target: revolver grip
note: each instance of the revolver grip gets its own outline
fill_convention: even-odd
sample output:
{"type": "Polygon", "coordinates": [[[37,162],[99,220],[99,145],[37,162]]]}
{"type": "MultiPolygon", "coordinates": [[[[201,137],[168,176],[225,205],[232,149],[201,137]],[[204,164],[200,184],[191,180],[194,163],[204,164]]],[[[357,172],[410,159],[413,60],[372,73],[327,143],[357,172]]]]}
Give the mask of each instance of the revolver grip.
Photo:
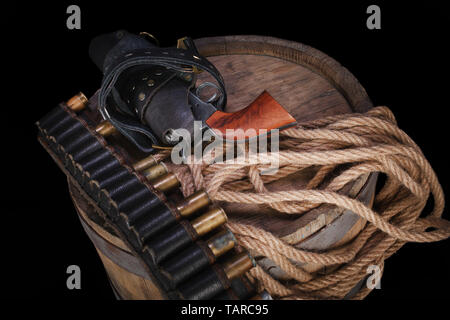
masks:
{"type": "Polygon", "coordinates": [[[269,134],[272,129],[285,129],[296,124],[296,120],[266,91],[263,91],[250,105],[243,109],[233,113],[228,113],[220,111],[216,111],[206,120],[206,124],[220,136],[225,140],[247,140],[258,136],[261,134],[269,134]]]}

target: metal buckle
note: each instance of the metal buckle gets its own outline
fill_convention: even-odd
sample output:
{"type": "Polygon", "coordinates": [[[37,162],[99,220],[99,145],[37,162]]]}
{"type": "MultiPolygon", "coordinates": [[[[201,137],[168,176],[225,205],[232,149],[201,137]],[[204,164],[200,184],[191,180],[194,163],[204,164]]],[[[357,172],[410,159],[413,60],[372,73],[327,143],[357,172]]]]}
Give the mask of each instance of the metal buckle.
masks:
{"type": "MultiPolygon", "coordinates": [[[[187,48],[185,44],[185,39],[186,41],[187,37],[184,37],[177,40],[177,47],[178,49],[182,49],[187,50],[187,48]]],[[[186,72],[192,72],[196,74],[199,74],[204,71],[203,70],[198,68],[195,66],[191,66],[190,69],[186,68],[186,72]]]]}
{"type": "Polygon", "coordinates": [[[139,35],[142,36],[146,36],[148,37],[155,42],[155,43],[159,48],[160,44],[160,43],[158,39],[153,35],[147,32],[140,32],[139,35]]]}

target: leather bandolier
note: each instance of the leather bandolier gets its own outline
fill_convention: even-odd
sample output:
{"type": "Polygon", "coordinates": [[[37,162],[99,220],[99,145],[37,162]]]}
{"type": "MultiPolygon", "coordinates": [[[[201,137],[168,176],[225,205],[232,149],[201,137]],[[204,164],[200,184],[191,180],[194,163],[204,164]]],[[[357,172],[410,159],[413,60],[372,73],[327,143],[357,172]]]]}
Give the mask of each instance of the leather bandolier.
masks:
{"type": "MultiPolygon", "coordinates": [[[[68,177],[70,181],[130,248],[137,257],[143,261],[154,282],[164,293],[166,299],[247,299],[255,295],[255,285],[245,274],[255,263],[250,254],[236,244],[236,239],[224,225],[227,216],[222,209],[211,205],[205,192],[200,191],[183,201],[191,204],[197,201],[194,210],[185,210],[167,197],[180,185],[171,172],[160,174],[152,180],[141,169],[130,163],[130,159],[121,148],[108,142],[98,129],[98,119],[102,107],[107,109],[107,100],[115,82],[119,77],[118,68],[115,73],[106,73],[101,90],[88,102],[84,96],[75,97],[76,107],[70,102],[62,103],[37,122],[40,142],[68,177]],[[201,214],[193,219],[193,211],[201,214]],[[89,108],[78,108],[79,105],[89,105],[89,108]]],[[[139,128],[150,125],[144,121],[135,121],[124,112],[109,112],[106,118],[124,138],[144,154],[153,151],[152,143],[160,142],[163,129],[152,126],[153,137],[149,139],[142,138],[142,132],[139,128]],[[133,121],[132,125],[125,124],[129,119],[133,121]]],[[[172,67],[173,63],[206,68],[215,73],[214,67],[196,62],[207,60],[203,58],[194,58],[193,63],[175,60],[174,55],[180,51],[159,50],[150,58],[150,53],[143,50],[144,60],[140,56],[132,61],[158,61],[158,68],[165,65],[172,67]]],[[[189,96],[192,78],[184,82],[173,68],[168,68],[177,81],[186,91],[184,95],[189,96]]],[[[149,117],[144,108],[150,109],[154,106],[140,107],[137,111],[141,118],[149,117]]],[[[118,61],[115,66],[133,67],[133,64],[118,61]]],[[[258,296],[264,299],[271,298],[264,292],[258,296]]],[[[166,98],[169,86],[161,90],[166,98]]],[[[217,76],[221,86],[224,86],[221,78],[217,76]]],[[[153,167],[160,165],[155,160],[153,167]]]]}

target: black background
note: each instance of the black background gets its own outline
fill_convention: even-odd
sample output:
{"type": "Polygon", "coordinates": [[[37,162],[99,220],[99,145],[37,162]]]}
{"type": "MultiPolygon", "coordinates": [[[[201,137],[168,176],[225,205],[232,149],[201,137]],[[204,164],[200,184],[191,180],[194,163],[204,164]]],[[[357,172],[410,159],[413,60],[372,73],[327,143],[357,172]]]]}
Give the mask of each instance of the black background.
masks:
{"type": "MultiPolygon", "coordinates": [[[[450,64],[447,46],[450,20],[447,8],[437,2],[427,1],[414,2],[398,1],[394,4],[381,1],[335,2],[277,1],[248,3],[243,1],[175,2],[136,1],[106,2],[94,6],[91,2],[73,0],[54,3],[12,4],[1,5],[3,71],[2,100],[2,168],[6,173],[2,180],[4,186],[2,204],[7,223],[2,223],[6,256],[1,262],[6,269],[3,283],[12,298],[57,299],[85,298],[114,300],[102,265],[93,246],[85,235],[73,208],[62,173],[36,140],[35,122],[58,103],[81,91],[89,95],[97,89],[102,76],[89,59],[87,52],[90,39],[101,33],[124,29],[133,32],[147,31],[156,36],[164,47],[173,45],[178,38],[188,35],[193,38],[222,35],[253,34],[271,36],[301,42],[321,50],[348,68],[364,86],[375,105],[387,105],[393,110],[400,126],[417,142],[436,171],[446,194],[450,194],[450,179],[448,167],[448,78],[450,64]],[[82,271],[82,290],[66,289],[66,267],[72,264],[79,265],[82,271]],[[81,9],[81,30],[67,30],[66,25],[66,7],[77,3],[81,9]],[[375,3],[381,7],[381,30],[366,29],[367,6],[375,3]]],[[[408,244],[386,262],[380,290],[376,290],[368,296],[368,300],[407,298],[448,298],[447,289],[450,285],[448,252],[449,241],[427,244],[408,244]]]]}

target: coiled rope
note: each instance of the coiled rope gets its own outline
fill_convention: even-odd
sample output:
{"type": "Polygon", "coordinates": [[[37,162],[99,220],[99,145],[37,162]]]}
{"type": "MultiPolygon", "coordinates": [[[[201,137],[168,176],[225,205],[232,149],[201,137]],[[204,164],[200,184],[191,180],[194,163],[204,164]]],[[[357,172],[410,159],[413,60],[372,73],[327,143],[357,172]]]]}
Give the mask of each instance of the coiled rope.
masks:
{"type": "MultiPolygon", "coordinates": [[[[341,247],[318,253],[300,249],[257,226],[231,218],[227,224],[237,237],[240,244],[260,256],[269,258],[289,276],[289,281],[277,279],[259,265],[251,271],[252,277],[276,299],[343,299],[354,286],[366,277],[367,266],[376,265],[383,269],[385,260],[408,242],[431,242],[445,239],[450,236],[450,223],[441,218],[444,207],[444,195],[435,173],[419,148],[407,134],[398,128],[393,113],[386,107],[376,107],[363,114],[356,113],[333,116],[301,124],[296,127],[280,132],[280,150],[275,153],[258,154],[257,158],[247,155],[247,159],[240,162],[211,163],[207,158],[203,163],[177,166],[176,174],[182,183],[182,190],[185,196],[204,188],[213,201],[233,203],[266,205],[282,213],[300,215],[322,204],[329,204],[352,211],[368,222],[354,239],[341,247]],[[375,197],[372,208],[339,192],[346,185],[362,175],[380,171],[386,178],[384,184],[375,197]],[[319,170],[304,189],[273,192],[267,190],[265,185],[311,166],[319,166],[319,170]],[[309,273],[300,266],[305,263],[316,263],[326,266],[339,266],[329,274],[309,273]],[[280,166],[276,175],[260,175],[267,166],[276,156],[280,166]],[[431,193],[433,199],[431,212],[427,214],[422,213],[431,193]],[[346,165],[344,170],[337,176],[330,173],[339,165],[346,165]]],[[[371,290],[363,285],[352,299],[363,299],[371,290]]],[[[168,156],[166,152],[158,155],[162,158],[168,156]]]]}

